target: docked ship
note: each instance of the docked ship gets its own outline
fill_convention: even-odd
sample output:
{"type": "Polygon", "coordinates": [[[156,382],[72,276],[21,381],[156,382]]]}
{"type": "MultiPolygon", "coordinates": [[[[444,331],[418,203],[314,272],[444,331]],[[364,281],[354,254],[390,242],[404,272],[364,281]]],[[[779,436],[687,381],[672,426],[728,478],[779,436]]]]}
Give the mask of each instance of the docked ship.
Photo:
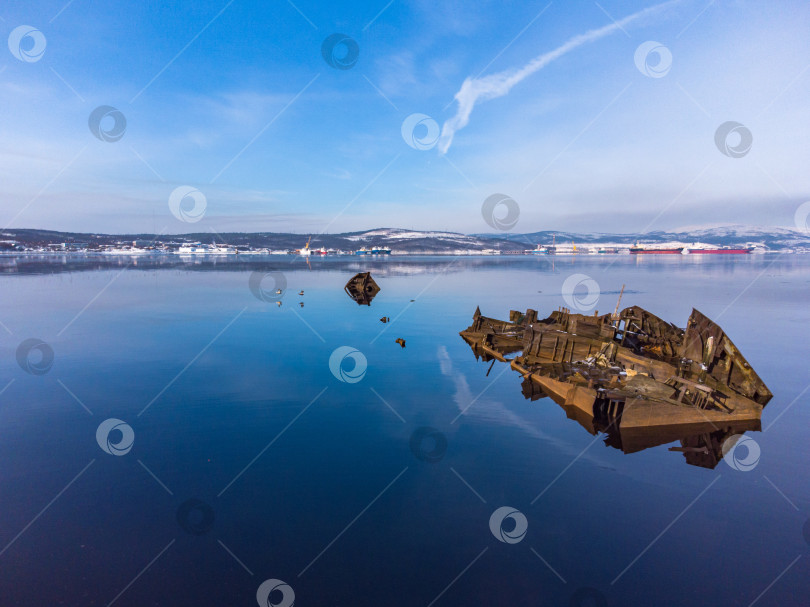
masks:
{"type": "Polygon", "coordinates": [[[550,247],[546,246],[541,246],[538,242],[535,249],[528,251],[531,255],[546,255],[550,254],[550,247]]]}
{"type": "Polygon", "coordinates": [[[310,249],[311,235],[304,247],[300,249],[295,251],[299,255],[303,257],[310,257],[313,251],[310,249]]]}
{"type": "Polygon", "coordinates": [[[576,245],[572,241],[571,245],[555,245],[552,252],[557,255],[574,255],[579,254],[583,252],[582,249],[578,250],[576,245]]]}
{"type": "Polygon", "coordinates": [[[744,247],[740,248],[728,247],[712,247],[708,245],[697,244],[694,246],[685,247],[681,253],[685,255],[690,254],[749,254],[753,251],[753,247],[744,247]]]}
{"type": "Polygon", "coordinates": [[[203,246],[199,243],[192,243],[180,246],[177,252],[184,255],[195,254],[208,254],[209,250],[206,246],[203,246]]]}
{"type": "Polygon", "coordinates": [[[634,246],[630,247],[629,252],[632,254],[681,254],[685,247],[661,245],[643,245],[637,242],[634,246]]]}
{"type": "Polygon", "coordinates": [[[381,246],[376,246],[369,249],[363,247],[360,249],[355,251],[355,255],[391,255],[391,249],[387,247],[381,246]]]}
{"type": "Polygon", "coordinates": [[[202,245],[199,243],[192,243],[180,246],[177,252],[184,255],[211,255],[236,254],[237,250],[233,247],[226,245],[219,245],[215,244],[209,245],[202,245]]]}
{"type": "Polygon", "coordinates": [[[208,248],[208,254],[218,255],[225,254],[236,254],[237,250],[233,247],[226,245],[218,245],[215,243],[208,248]]]}
{"type": "Polygon", "coordinates": [[[146,249],[123,247],[110,247],[112,248],[107,248],[101,251],[102,254],[107,255],[140,255],[150,253],[150,251],[146,249]]]}

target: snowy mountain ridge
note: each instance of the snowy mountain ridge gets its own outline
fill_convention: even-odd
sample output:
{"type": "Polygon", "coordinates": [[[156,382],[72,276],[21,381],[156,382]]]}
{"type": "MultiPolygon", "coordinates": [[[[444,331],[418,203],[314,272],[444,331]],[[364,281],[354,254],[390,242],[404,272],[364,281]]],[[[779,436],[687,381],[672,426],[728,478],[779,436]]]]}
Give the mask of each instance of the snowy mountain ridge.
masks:
{"type": "MultiPolygon", "coordinates": [[[[583,233],[547,230],[529,233],[493,233],[467,234],[444,231],[431,231],[396,228],[383,228],[338,234],[312,234],[311,247],[346,251],[383,246],[397,253],[450,254],[490,250],[503,252],[519,252],[554,243],[559,247],[593,244],[609,244],[628,245],[636,243],[659,245],[670,243],[693,247],[698,243],[714,246],[746,247],[756,245],[758,249],[782,252],[810,252],[810,231],[793,228],[729,225],[672,231],[657,231],[619,234],[605,233],[583,233]]],[[[40,247],[63,243],[83,243],[92,247],[138,242],[140,246],[150,244],[217,243],[246,248],[269,248],[275,250],[293,250],[301,248],[309,238],[309,234],[276,233],[262,232],[250,233],[236,232],[215,234],[208,232],[169,235],[77,233],[30,229],[5,229],[0,236],[0,250],[12,251],[27,247],[40,247]]]]}

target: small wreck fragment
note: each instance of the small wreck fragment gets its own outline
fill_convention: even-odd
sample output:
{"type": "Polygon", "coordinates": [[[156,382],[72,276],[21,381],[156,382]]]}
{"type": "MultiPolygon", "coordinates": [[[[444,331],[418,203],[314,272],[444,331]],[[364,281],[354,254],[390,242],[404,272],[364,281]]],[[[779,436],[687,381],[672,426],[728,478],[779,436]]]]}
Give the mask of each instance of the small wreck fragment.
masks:
{"type": "Polygon", "coordinates": [[[748,430],[760,430],[761,411],[773,395],[723,330],[700,312],[694,309],[684,330],[636,306],[611,314],[587,316],[561,308],[542,320],[535,310],[511,311],[508,321],[487,318],[476,308],[472,325],[460,333],[478,359],[506,362],[524,377],[522,388],[525,397],[534,400],[548,396],[591,433],[607,432],[606,444],[629,453],[679,440],[682,446],[670,449],[683,452],[689,464],[713,468],[721,458],[724,440],[748,430]]]}
{"type": "Polygon", "coordinates": [[[379,293],[380,288],[371,276],[371,272],[363,272],[357,274],[348,281],[344,289],[349,296],[360,305],[365,305],[369,306],[374,297],[379,293]]]}

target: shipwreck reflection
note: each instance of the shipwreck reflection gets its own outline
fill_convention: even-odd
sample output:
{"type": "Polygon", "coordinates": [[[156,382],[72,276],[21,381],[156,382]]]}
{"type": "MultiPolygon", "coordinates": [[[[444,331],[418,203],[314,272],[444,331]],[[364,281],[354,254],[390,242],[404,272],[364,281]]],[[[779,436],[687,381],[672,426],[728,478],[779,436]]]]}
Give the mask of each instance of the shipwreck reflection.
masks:
{"type": "MultiPolygon", "coordinates": [[[[672,446],[668,450],[683,453],[688,464],[713,469],[723,457],[723,444],[731,437],[749,431],[761,431],[761,424],[759,420],[742,421],[724,424],[709,423],[688,425],[658,426],[625,428],[598,410],[592,415],[577,407],[569,406],[558,402],[568,418],[575,421],[591,434],[606,433],[605,444],[629,454],[650,448],[675,442],[680,442],[680,446],[672,446]]],[[[524,397],[534,401],[548,396],[536,382],[526,377],[521,384],[524,397]]]]}
{"type": "Polygon", "coordinates": [[[535,310],[511,311],[508,321],[485,317],[476,308],[472,325],[460,333],[477,358],[490,364],[487,374],[498,361],[523,375],[522,395],[532,401],[548,397],[563,408],[568,418],[576,421],[591,434],[605,433],[604,443],[627,454],[674,442],[669,451],[682,453],[688,464],[713,469],[723,457],[723,444],[735,435],[761,430],[761,411],[773,395],[720,327],[694,309],[684,330],[635,306],[612,314],[588,316],[561,309],[540,320],[535,310]]]}

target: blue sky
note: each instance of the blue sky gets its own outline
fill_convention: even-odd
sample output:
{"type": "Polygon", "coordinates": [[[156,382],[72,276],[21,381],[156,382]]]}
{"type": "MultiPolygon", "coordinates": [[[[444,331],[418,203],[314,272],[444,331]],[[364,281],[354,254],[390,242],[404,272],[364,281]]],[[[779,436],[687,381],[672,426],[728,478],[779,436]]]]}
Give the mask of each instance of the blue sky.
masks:
{"type": "MultiPolygon", "coordinates": [[[[617,1],[464,2],[435,0],[332,3],[234,0],[157,3],[71,1],[3,3],[0,24],[5,40],[24,24],[40,31],[47,45],[36,61],[20,60],[35,42],[29,37],[0,49],[0,226],[112,232],[264,231],[341,232],[385,226],[470,232],[492,231],[481,216],[482,201],[496,192],[512,197],[521,209],[514,233],[550,229],[589,231],[638,231],[721,224],[792,225],[796,208],[810,197],[810,173],[805,169],[810,136],[810,6],[805,2],[674,1],[623,22],[657,2],[617,1]],[[112,143],[93,137],[87,119],[96,107],[114,106],[127,119],[124,137],[112,143]],[[206,199],[205,212],[197,223],[182,222],[170,212],[168,197],[181,185],[198,189],[206,199]],[[351,69],[332,68],[321,54],[325,38],[339,32],[354,40],[360,53],[351,69]],[[740,158],[724,155],[714,142],[717,128],[733,120],[750,132],[754,143],[740,158]],[[465,125],[446,137],[471,89],[482,92],[465,125]],[[665,48],[664,65],[654,52],[637,66],[636,49],[650,40],[665,48]],[[402,123],[415,113],[427,115],[408,142],[402,134],[402,123]]],[[[726,141],[734,148],[739,130],[726,141]]]]}

